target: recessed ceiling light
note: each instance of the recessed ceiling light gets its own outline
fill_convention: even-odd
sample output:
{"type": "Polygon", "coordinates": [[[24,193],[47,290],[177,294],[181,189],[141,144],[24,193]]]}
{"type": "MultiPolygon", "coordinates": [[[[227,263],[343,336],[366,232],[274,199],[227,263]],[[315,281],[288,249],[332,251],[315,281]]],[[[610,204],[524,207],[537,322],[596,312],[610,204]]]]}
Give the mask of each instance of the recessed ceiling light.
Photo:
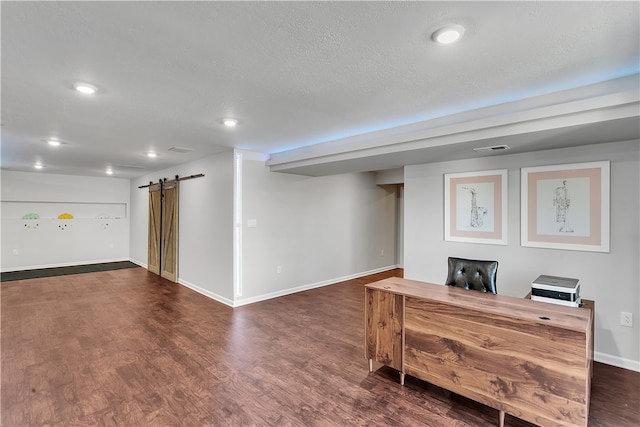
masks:
{"type": "Polygon", "coordinates": [[[74,85],[74,89],[84,94],[95,94],[98,90],[98,88],[90,84],[84,83],[75,83],[74,85]]]}
{"type": "Polygon", "coordinates": [[[106,174],[111,175],[114,173],[112,169],[111,168],[107,168],[105,172],[106,174]]]}
{"type": "Polygon", "coordinates": [[[436,31],[432,34],[432,40],[442,44],[449,44],[455,42],[461,38],[465,31],[464,27],[456,24],[452,24],[441,28],[436,31]]]}
{"type": "Polygon", "coordinates": [[[147,157],[154,158],[158,156],[157,153],[153,152],[148,152],[146,153],[147,157]]]}
{"type": "Polygon", "coordinates": [[[59,146],[66,143],[61,141],[56,138],[50,138],[44,140],[45,143],[51,146],[59,146]]]}
{"type": "Polygon", "coordinates": [[[33,167],[36,169],[43,169],[43,167],[44,167],[42,163],[38,162],[36,163],[35,163],[33,167]]]}
{"type": "Polygon", "coordinates": [[[233,127],[237,126],[239,122],[237,119],[231,118],[224,118],[222,119],[221,120],[222,124],[228,127],[233,127]]]}

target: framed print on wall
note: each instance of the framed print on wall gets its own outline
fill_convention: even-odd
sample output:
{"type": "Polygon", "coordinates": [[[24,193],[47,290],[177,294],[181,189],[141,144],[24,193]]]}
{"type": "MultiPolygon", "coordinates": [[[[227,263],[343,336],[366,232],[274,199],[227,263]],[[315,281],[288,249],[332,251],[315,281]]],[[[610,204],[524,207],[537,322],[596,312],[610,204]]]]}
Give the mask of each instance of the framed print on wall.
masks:
{"type": "Polygon", "coordinates": [[[609,190],[610,176],[610,163],[607,161],[521,168],[521,246],[600,252],[609,252],[610,202],[609,190]]]}
{"type": "Polygon", "coordinates": [[[444,175],[444,226],[445,234],[443,238],[447,241],[507,245],[507,169],[486,171],[448,174],[444,175]]]}

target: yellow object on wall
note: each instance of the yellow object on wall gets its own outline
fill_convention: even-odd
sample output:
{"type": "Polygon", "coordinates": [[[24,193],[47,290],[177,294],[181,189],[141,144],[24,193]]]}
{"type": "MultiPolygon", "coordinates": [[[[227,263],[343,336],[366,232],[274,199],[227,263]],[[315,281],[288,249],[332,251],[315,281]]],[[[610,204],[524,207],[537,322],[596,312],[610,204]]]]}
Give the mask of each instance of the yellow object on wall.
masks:
{"type": "Polygon", "coordinates": [[[58,216],[58,219],[72,219],[74,218],[72,214],[67,213],[63,213],[58,216]]]}

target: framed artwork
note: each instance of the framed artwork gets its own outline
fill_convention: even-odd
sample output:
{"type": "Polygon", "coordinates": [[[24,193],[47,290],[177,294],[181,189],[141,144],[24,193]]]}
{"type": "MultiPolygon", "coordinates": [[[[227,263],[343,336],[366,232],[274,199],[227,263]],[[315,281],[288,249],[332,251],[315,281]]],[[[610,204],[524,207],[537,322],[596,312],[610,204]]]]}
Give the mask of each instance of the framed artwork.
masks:
{"type": "Polygon", "coordinates": [[[521,168],[521,246],[601,252],[609,252],[609,244],[610,198],[609,194],[610,172],[610,163],[606,161],[525,168],[521,168]]]}
{"type": "Polygon", "coordinates": [[[507,169],[451,174],[444,174],[444,228],[445,232],[444,239],[447,241],[507,245],[507,169]]]}

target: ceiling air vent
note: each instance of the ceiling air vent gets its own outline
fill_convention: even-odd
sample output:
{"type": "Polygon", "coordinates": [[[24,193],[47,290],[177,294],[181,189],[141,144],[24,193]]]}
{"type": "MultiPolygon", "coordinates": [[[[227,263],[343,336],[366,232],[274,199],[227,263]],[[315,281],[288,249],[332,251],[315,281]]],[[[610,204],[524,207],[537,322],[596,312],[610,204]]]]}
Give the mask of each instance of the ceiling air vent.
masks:
{"type": "Polygon", "coordinates": [[[510,148],[509,146],[505,145],[495,145],[497,146],[493,146],[474,148],[473,150],[477,152],[499,151],[509,150],[510,148]]]}
{"type": "Polygon", "coordinates": [[[182,147],[177,147],[175,146],[168,149],[168,151],[170,151],[178,153],[186,153],[194,151],[193,149],[182,147]]]}
{"type": "Polygon", "coordinates": [[[118,169],[145,169],[145,167],[143,166],[138,165],[122,164],[118,164],[120,165],[115,165],[115,168],[118,169]]]}

